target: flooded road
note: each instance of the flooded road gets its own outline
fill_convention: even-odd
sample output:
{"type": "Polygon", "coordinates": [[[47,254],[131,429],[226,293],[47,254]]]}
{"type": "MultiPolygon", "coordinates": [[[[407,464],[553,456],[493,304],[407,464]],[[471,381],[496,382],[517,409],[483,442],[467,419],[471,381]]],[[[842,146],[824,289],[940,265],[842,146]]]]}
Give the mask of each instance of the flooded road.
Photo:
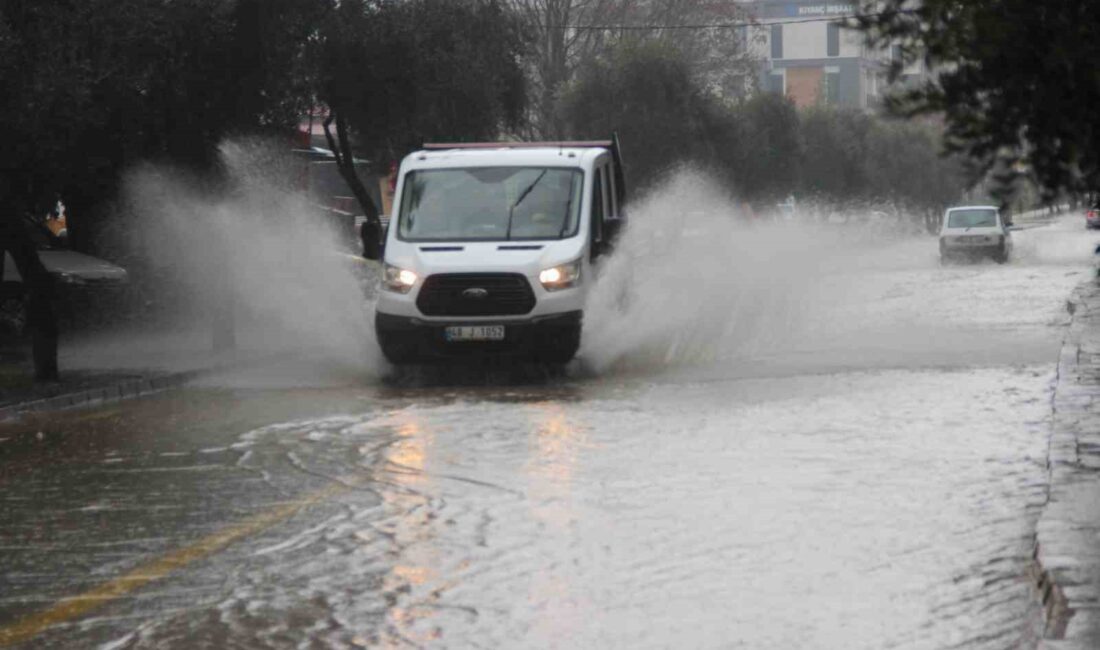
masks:
{"type": "Polygon", "coordinates": [[[672,330],[647,339],[693,353],[645,355],[647,362],[518,381],[493,375],[459,382],[403,373],[384,381],[276,366],[134,401],[0,425],[0,581],[0,641],[27,647],[184,648],[506,647],[979,648],[1033,647],[1037,612],[1026,576],[1038,507],[1044,502],[1050,397],[1069,291],[1087,277],[1091,236],[1076,219],[1017,233],[1017,258],[1011,263],[939,267],[933,238],[895,240],[826,276],[799,304],[816,319],[772,346],[699,345],[709,331],[672,330]]]}

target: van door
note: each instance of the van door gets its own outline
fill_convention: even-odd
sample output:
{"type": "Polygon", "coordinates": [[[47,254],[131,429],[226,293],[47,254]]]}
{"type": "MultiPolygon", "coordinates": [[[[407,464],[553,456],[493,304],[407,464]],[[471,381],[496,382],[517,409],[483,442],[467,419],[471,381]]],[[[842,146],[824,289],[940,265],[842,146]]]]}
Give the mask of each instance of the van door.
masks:
{"type": "Polygon", "coordinates": [[[596,168],[593,180],[592,203],[590,217],[590,258],[593,262],[600,255],[603,242],[603,226],[606,213],[606,195],[605,188],[606,178],[604,165],[596,168]]]}
{"type": "Polygon", "coordinates": [[[607,162],[601,164],[596,168],[593,183],[592,206],[591,214],[592,218],[591,256],[593,260],[605,252],[609,243],[609,234],[606,229],[609,217],[614,214],[614,198],[612,194],[612,174],[607,162]]]}

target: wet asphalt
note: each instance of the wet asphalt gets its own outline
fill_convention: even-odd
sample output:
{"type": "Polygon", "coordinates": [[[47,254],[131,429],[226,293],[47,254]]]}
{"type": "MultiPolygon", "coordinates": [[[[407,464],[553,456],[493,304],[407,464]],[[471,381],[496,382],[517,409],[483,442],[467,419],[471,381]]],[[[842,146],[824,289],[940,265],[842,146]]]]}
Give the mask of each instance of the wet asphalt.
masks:
{"type": "Polygon", "coordinates": [[[1088,274],[1074,222],[1026,234],[1015,262],[939,268],[926,238],[896,242],[890,256],[831,280],[838,306],[826,332],[736,357],[600,371],[413,369],[326,377],[323,364],[264,367],[143,398],[0,423],[0,642],[20,647],[183,648],[529,647],[974,648],[1031,647],[1039,614],[1026,575],[1038,509],[1045,499],[1051,386],[1064,324],[1064,296],[1088,274]]]}

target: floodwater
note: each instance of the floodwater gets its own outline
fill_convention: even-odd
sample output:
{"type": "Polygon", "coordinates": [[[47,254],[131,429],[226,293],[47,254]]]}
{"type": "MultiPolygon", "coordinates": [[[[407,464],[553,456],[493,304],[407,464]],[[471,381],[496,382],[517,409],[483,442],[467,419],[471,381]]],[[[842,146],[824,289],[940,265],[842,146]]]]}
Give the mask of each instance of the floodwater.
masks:
{"type": "Polygon", "coordinates": [[[4,521],[0,629],[119,576],[152,572],[151,563],[184,548],[199,549],[158,579],[112,593],[84,614],[53,619],[27,647],[430,648],[1005,648],[1034,646],[1038,612],[1026,575],[1038,508],[1043,504],[1051,389],[1070,290],[1086,278],[1093,240],[1076,218],[1016,233],[1017,255],[1011,263],[939,267],[933,238],[915,237],[883,241],[850,258],[820,257],[812,282],[804,266],[774,274],[780,285],[740,287],[754,299],[753,345],[733,344],[725,336],[731,325],[692,327],[699,314],[655,321],[678,300],[630,303],[647,325],[631,339],[626,321],[600,323],[623,331],[623,346],[561,377],[534,376],[525,381],[427,381],[401,373],[384,382],[274,367],[155,397],[0,427],[4,521]],[[223,544],[208,541],[227,530],[246,531],[223,544]],[[793,288],[780,302],[769,302],[776,286],[793,288]]]}

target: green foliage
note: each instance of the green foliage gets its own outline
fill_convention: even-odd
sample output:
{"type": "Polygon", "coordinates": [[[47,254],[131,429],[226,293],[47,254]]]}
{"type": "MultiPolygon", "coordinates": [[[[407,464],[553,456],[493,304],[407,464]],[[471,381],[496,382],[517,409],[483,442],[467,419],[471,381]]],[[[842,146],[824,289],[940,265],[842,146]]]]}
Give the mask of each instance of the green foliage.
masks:
{"type": "Polygon", "coordinates": [[[166,159],[201,168],[211,163],[215,145],[227,133],[293,125],[304,99],[300,84],[303,47],[321,0],[45,0],[7,0],[0,4],[0,126],[0,173],[5,211],[10,215],[26,210],[44,210],[60,192],[77,218],[69,226],[78,243],[95,205],[109,200],[123,168],[145,158],[166,159]]]}
{"type": "Polygon", "coordinates": [[[797,187],[800,174],[804,147],[799,115],[791,100],[777,94],[763,93],[755,96],[731,112],[729,118],[738,121],[744,134],[740,144],[743,149],[741,164],[733,168],[734,184],[746,198],[763,198],[772,199],[792,193],[797,187]]]}
{"type": "Polygon", "coordinates": [[[496,138],[503,129],[517,125],[524,109],[525,91],[523,71],[519,62],[526,46],[520,23],[496,0],[409,0],[401,2],[372,2],[365,0],[345,0],[333,6],[323,26],[315,54],[319,76],[319,99],[346,116],[355,140],[370,158],[393,160],[426,140],[476,140],[496,138]]]}
{"type": "Polygon", "coordinates": [[[1100,77],[1096,72],[1096,61],[1100,59],[1100,4],[1092,0],[926,0],[916,4],[905,0],[864,3],[866,16],[859,25],[876,44],[900,43],[908,61],[922,58],[939,78],[893,97],[892,108],[902,114],[942,113],[947,121],[947,146],[974,159],[980,172],[1020,169],[1013,163],[1024,160],[1049,196],[1062,190],[1074,192],[1100,190],[1100,77]]]}
{"type": "Polygon", "coordinates": [[[967,175],[959,157],[942,155],[942,128],[935,123],[924,121],[897,121],[880,119],[874,123],[869,133],[865,161],[868,184],[864,194],[869,197],[887,197],[908,205],[939,208],[959,201],[967,185],[967,175]]]}
{"type": "Polygon", "coordinates": [[[802,166],[801,195],[835,200],[873,201],[885,199],[915,206],[938,207],[957,201],[965,188],[967,176],[958,158],[942,155],[942,131],[934,122],[913,120],[905,121],[880,117],[856,111],[817,107],[803,113],[801,129],[806,146],[802,166]]]}
{"type": "Polygon", "coordinates": [[[940,133],[935,123],[888,120],[859,111],[820,107],[799,112],[788,98],[767,92],[735,104],[726,103],[705,92],[686,56],[672,44],[653,41],[620,45],[581,69],[563,98],[564,115],[572,138],[602,138],[617,130],[623,141],[630,183],[635,187],[647,187],[666,171],[688,162],[700,165],[723,180],[743,198],[768,206],[791,194],[832,204],[889,200],[916,207],[938,208],[961,197],[966,179],[957,160],[940,156],[940,133]]]}
{"type": "Polygon", "coordinates": [[[801,130],[804,136],[805,150],[802,167],[802,188],[804,193],[811,196],[854,196],[868,186],[867,151],[869,131],[872,127],[872,119],[860,112],[835,110],[823,107],[817,107],[808,110],[802,117],[801,130]]]}
{"type": "Polygon", "coordinates": [[[693,82],[690,68],[677,49],[661,42],[630,43],[611,50],[606,57],[595,60],[583,68],[564,96],[563,109],[572,137],[585,138],[608,138],[617,129],[629,157],[627,168],[630,183],[645,186],[661,172],[686,160],[709,156],[705,135],[714,99],[705,93],[693,82]]]}
{"type": "Polygon", "coordinates": [[[563,136],[564,126],[558,104],[568,84],[594,60],[610,56],[613,49],[634,47],[653,42],[674,46],[695,77],[709,90],[721,94],[742,95],[756,63],[739,34],[725,26],[703,29],[665,29],[661,25],[727,25],[748,20],[748,11],[737,2],[715,2],[711,0],[561,0],[507,0],[531,36],[527,60],[531,105],[525,129],[536,139],[558,139],[563,136]],[[595,25],[629,27],[625,29],[591,29],[595,25]]]}

